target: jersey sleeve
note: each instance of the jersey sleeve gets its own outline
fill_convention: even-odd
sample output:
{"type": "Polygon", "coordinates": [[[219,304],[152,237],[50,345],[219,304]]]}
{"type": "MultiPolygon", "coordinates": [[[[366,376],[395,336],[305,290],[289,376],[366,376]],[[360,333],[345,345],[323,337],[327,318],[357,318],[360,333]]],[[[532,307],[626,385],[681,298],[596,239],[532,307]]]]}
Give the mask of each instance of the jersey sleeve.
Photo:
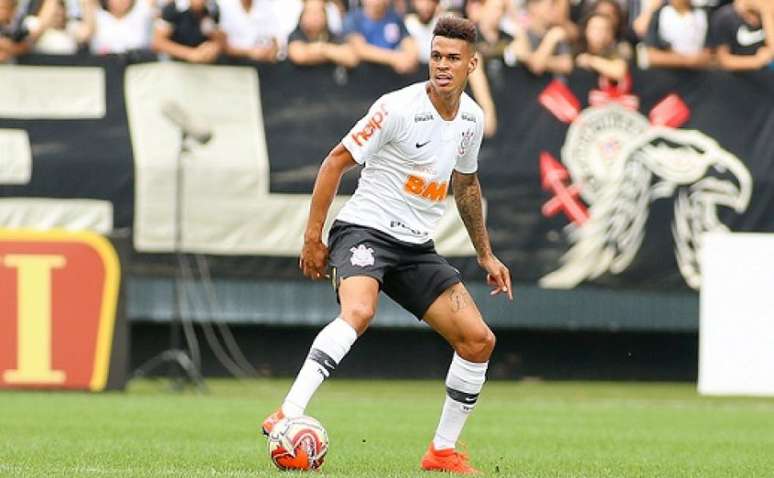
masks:
{"type": "Polygon", "coordinates": [[[362,164],[382,147],[398,136],[400,128],[400,118],[397,109],[391,109],[389,99],[383,96],[373,104],[366,115],[358,121],[341,142],[345,148],[349,151],[356,162],[362,164]]]}
{"type": "Polygon", "coordinates": [[[454,170],[464,174],[474,174],[478,169],[478,157],[483,138],[483,124],[484,122],[483,113],[479,112],[476,116],[477,120],[475,126],[463,133],[458,146],[458,155],[454,170]]]}

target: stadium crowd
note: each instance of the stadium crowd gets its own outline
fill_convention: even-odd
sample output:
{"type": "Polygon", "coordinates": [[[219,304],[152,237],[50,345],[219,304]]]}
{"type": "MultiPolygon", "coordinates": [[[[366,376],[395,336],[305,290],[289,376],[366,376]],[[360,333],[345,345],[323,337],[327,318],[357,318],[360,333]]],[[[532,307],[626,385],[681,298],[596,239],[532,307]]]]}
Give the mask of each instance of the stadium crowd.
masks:
{"type": "Polygon", "coordinates": [[[332,62],[350,68],[363,61],[388,65],[400,74],[412,72],[429,59],[433,23],[445,11],[465,15],[477,23],[480,33],[480,53],[487,59],[498,59],[509,65],[522,65],[536,74],[566,74],[574,68],[590,69],[616,80],[624,76],[631,59],[641,68],[658,67],[699,69],[754,70],[774,65],[774,0],[333,0],[0,0],[0,62],[28,53],[71,54],[86,51],[96,55],[124,53],[143,49],[184,61],[209,64],[229,57],[258,62],[290,61],[306,65],[332,62]]]}
{"type": "MultiPolygon", "coordinates": [[[[84,53],[100,55],[142,52],[192,63],[261,62],[289,61],[301,65],[334,64],[351,69],[363,61],[386,65],[401,74],[412,73],[429,60],[433,25],[440,15],[452,13],[469,17],[479,28],[479,53],[483,62],[525,68],[535,74],[566,75],[576,68],[589,70],[615,82],[625,78],[631,65],[646,68],[720,69],[738,71],[774,68],[774,0],[0,0],[0,62],[13,62],[16,57],[30,53],[65,55],[84,53]]],[[[487,137],[496,132],[496,116],[484,67],[469,78],[472,92],[484,110],[487,137]]]]}

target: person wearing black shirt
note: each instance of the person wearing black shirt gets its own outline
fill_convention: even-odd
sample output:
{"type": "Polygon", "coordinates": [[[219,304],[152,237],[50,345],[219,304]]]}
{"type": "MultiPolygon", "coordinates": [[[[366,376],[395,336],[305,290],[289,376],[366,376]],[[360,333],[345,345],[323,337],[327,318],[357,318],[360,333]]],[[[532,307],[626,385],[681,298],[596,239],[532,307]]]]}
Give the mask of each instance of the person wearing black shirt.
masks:
{"type": "Polygon", "coordinates": [[[327,19],[324,0],[306,0],[300,17],[298,26],[288,39],[288,57],[293,63],[301,65],[314,65],[328,63],[335,63],[350,68],[358,65],[358,58],[353,48],[349,44],[343,43],[330,32],[327,26],[327,19]]]}
{"type": "Polygon", "coordinates": [[[219,13],[215,2],[209,3],[205,0],[190,0],[190,5],[185,5],[183,1],[177,0],[169,3],[163,8],[160,19],[155,28],[152,46],[156,52],[167,54],[174,58],[194,63],[214,63],[223,50],[224,38],[218,27],[219,13]]]}
{"type": "Polygon", "coordinates": [[[774,61],[774,8],[768,0],[736,0],[733,4],[723,7],[716,12],[713,18],[710,41],[716,52],[717,60],[722,69],[735,71],[744,70],[757,70],[765,67],[774,61]]]}

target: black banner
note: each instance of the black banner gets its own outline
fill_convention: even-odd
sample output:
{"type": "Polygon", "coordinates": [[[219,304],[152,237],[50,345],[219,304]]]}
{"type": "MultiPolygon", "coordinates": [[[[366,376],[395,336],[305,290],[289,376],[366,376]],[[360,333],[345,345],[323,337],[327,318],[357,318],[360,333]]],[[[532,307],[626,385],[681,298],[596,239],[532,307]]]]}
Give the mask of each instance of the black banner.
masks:
{"type": "MultiPolygon", "coordinates": [[[[774,232],[774,106],[773,71],[742,75],[719,72],[633,71],[631,86],[605,87],[587,72],[576,72],[567,79],[565,89],[547,77],[537,79],[522,69],[489,64],[488,71],[499,123],[497,134],[483,143],[479,171],[488,207],[488,224],[495,252],[510,267],[515,280],[567,288],[588,281],[611,287],[662,288],[696,286],[701,232],[712,230],[774,232]]],[[[257,66],[270,171],[270,193],[310,194],[319,163],[379,95],[426,78],[424,72],[408,78],[376,66],[362,66],[351,72],[331,67],[302,68],[286,64],[257,66]]],[[[124,101],[123,58],[66,60],[85,66],[99,66],[105,71],[106,115],[100,119],[71,120],[0,118],[0,128],[18,128],[28,131],[33,155],[32,182],[23,186],[0,185],[0,197],[104,198],[114,204],[114,227],[132,227],[134,215],[134,164],[124,101]]],[[[213,257],[216,274],[245,274],[252,277],[301,279],[294,257],[223,257],[213,257]]],[[[467,277],[481,277],[473,258],[454,260],[467,277]]],[[[135,254],[136,264],[157,264],[165,255],[135,254]]],[[[352,172],[342,182],[342,193],[353,192],[358,173],[352,172]]],[[[37,57],[25,62],[61,65],[63,60],[37,57]]]]}

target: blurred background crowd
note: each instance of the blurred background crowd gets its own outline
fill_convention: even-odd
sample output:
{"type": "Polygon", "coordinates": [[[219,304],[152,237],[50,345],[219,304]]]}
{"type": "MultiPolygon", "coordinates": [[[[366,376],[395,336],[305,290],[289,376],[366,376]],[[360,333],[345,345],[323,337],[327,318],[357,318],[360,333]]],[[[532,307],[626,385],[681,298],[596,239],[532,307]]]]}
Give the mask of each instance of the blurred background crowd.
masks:
{"type": "Polygon", "coordinates": [[[536,75],[568,75],[574,68],[588,70],[614,82],[625,79],[630,68],[720,69],[738,71],[774,68],[774,0],[0,0],[0,62],[10,62],[24,54],[75,55],[142,54],[194,63],[265,62],[289,61],[301,65],[335,64],[342,68],[355,68],[361,61],[386,65],[399,74],[412,74],[429,60],[433,25],[441,14],[464,15],[476,23],[479,31],[478,51],[487,68],[479,68],[470,80],[473,93],[487,115],[487,136],[496,130],[496,118],[486,77],[488,67],[522,67],[536,75]]]}
{"type": "Polygon", "coordinates": [[[87,52],[96,55],[146,51],[193,63],[211,63],[239,59],[257,62],[291,61],[303,65],[334,63],[350,68],[361,62],[384,63],[399,73],[410,73],[428,61],[433,24],[444,13],[462,14],[475,22],[479,29],[479,51],[485,60],[496,60],[510,66],[521,65],[536,74],[567,74],[574,68],[588,69],[615,80],[623,79],[630,63],[642,68],[719,68],[729,70],[754,70],[772,66],[774,59],[774,0],[216,0],[0,0],[0,62],[29,53],[65,55],[87,52]]]}

